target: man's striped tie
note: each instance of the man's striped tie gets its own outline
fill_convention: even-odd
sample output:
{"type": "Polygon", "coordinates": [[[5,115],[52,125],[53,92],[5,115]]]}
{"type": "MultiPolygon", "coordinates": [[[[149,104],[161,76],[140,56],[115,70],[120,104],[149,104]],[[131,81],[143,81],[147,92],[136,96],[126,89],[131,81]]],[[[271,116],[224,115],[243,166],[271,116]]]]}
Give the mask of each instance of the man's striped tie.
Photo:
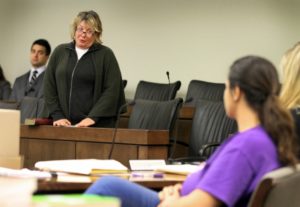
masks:
{"type": "Polygon", "coordinates": [[[38,71],[36,70],[34,70],[30,81],[29,84],[29,88],[31,88],[35,81],[36,80],[38,71]]]}

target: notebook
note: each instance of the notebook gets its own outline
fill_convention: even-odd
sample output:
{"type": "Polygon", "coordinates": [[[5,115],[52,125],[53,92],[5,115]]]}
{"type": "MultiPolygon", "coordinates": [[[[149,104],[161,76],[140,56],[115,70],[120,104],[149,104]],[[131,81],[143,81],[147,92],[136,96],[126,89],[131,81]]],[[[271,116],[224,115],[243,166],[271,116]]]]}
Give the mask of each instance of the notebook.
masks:
{"type": "Polygon", "coordinates": [[[173,174],[188,175],[199,170],[203,169],[205,165],[205,162],[203,162],[199,165],[184,164],[174,165],[167,165],[159,167],[155,170],[155,171],[167,173],[173,174]]]}

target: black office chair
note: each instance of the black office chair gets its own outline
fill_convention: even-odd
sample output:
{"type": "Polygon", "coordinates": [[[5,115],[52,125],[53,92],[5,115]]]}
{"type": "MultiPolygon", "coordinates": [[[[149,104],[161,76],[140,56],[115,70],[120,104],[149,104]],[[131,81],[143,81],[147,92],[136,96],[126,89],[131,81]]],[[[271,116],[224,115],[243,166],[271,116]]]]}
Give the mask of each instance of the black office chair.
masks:
{"type": "Polygon", "coordinates": [[[17,110],[19,107],[20,103],[15,101],[11,101],[1,100],[0,103],[0,109],[13,109],[17,110]]]}
{"type": "MultiPolygon", "coordinates": [[[[183,162],[203,161],[209,158],[216,148],[216,146],[219,146],[221,142],[229,136],[237,131],[237,126],[235,120],[230,119],[226,114],[224,107],[223,101],[211,101],[198,99],[196,106],[195,113],[193,119],[192,125],[191,134],[188,146],[189,152],[189,156],[182,158],[170,159],[170,161],[183,162]]],[[[179,142],[176,144],[181,144],[185,145],[187,144],[179,142]]]]}
{"type": "Polygon", "coordinates": [[[144,81],[140,81],[137,86],[134,98],[134,100],[140,99],[158,101],[164,101],[171,100],[175,98],[178,90],[179,90],[181,86],[181,82],[177,81],[173,83],[167,84],[161,83],[157,83],[144,81]]]}
{"type": "Polygon", "coordinates": [[[166,101],[157,101],[145,100],[139,99],[141,100],[135,100],[130,117],[129,116],[128,128],[135,129],[163,130],[168,130],[170,135],[169,142],[170,140],[169,154],[172,154],[174,145],[174,140],[173,135],[173,131],[178,114],[183,102],[182,98],[175,98],[177,99],[166,101]]]}
{"type": "Polygon", "coordinates": [[[185,105],[194,106],[195,106],[196,103],[198,99],[212,100],[217,101],[222,101],[223,99],[223,93],[225,88],[225,84],[223,83],[216,83],[208,82],[200,80],[191,80],[188,87],[187,94],[185,100],[185,105]]]}
{"type": "Polygon", "coordinates": [[[143,129],[168,130],[172,131],[180,108],[183,102],[182,98],[175,98],[177,99],[166,101],[156,101],[139,99],[134,101],[134,103],[130,117],[129,116],[128,128],[137,129],[143,129]]]}

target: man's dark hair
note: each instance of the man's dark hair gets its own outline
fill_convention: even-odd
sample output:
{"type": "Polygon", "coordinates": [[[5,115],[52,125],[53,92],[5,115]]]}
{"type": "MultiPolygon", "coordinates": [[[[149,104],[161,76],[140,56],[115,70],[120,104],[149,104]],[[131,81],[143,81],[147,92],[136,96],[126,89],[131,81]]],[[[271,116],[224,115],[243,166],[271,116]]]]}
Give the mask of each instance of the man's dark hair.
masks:
{"type": "Polygon", "coordinates": [[[47,40],[43,39],[38,39],[33,42],[31,47],[36,44],[45,47],[46,51],[46,55],[49,56],[51,52],[51,47],[47,40]]]}

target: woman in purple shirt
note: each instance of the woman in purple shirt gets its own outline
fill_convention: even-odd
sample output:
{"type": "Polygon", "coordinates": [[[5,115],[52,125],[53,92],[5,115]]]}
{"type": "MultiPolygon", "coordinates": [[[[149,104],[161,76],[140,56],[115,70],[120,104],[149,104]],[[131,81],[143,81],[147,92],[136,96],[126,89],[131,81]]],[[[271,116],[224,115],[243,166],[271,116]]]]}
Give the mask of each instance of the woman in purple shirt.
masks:
{"type": "Polygon", "coordinates": [[[260,57],[252,56],[246,56],[235,61],[231,67],[224,95],[225,110],[228,116],[235,119],[238,124],[238,132],[226,141],[210,158],[203,169],[188,176],[183,185],[178,184],[174,186],[166,187],[158,193],[123,179],[110,176],[104,177],[92,185],[85,193],[114,196],[120,198],[122,203],[122,207],[165,207],[196,206],[207,207],[226,206],[230,207],[237,206],[246,206],[255,187],[264,174],[282,166],[293,165],[297,162],[295,145],[294,144],[295,136],[291,116],[280,104],[277,95],[279,88],[278,76],[275,67],[267,60],[260,57]]]}

